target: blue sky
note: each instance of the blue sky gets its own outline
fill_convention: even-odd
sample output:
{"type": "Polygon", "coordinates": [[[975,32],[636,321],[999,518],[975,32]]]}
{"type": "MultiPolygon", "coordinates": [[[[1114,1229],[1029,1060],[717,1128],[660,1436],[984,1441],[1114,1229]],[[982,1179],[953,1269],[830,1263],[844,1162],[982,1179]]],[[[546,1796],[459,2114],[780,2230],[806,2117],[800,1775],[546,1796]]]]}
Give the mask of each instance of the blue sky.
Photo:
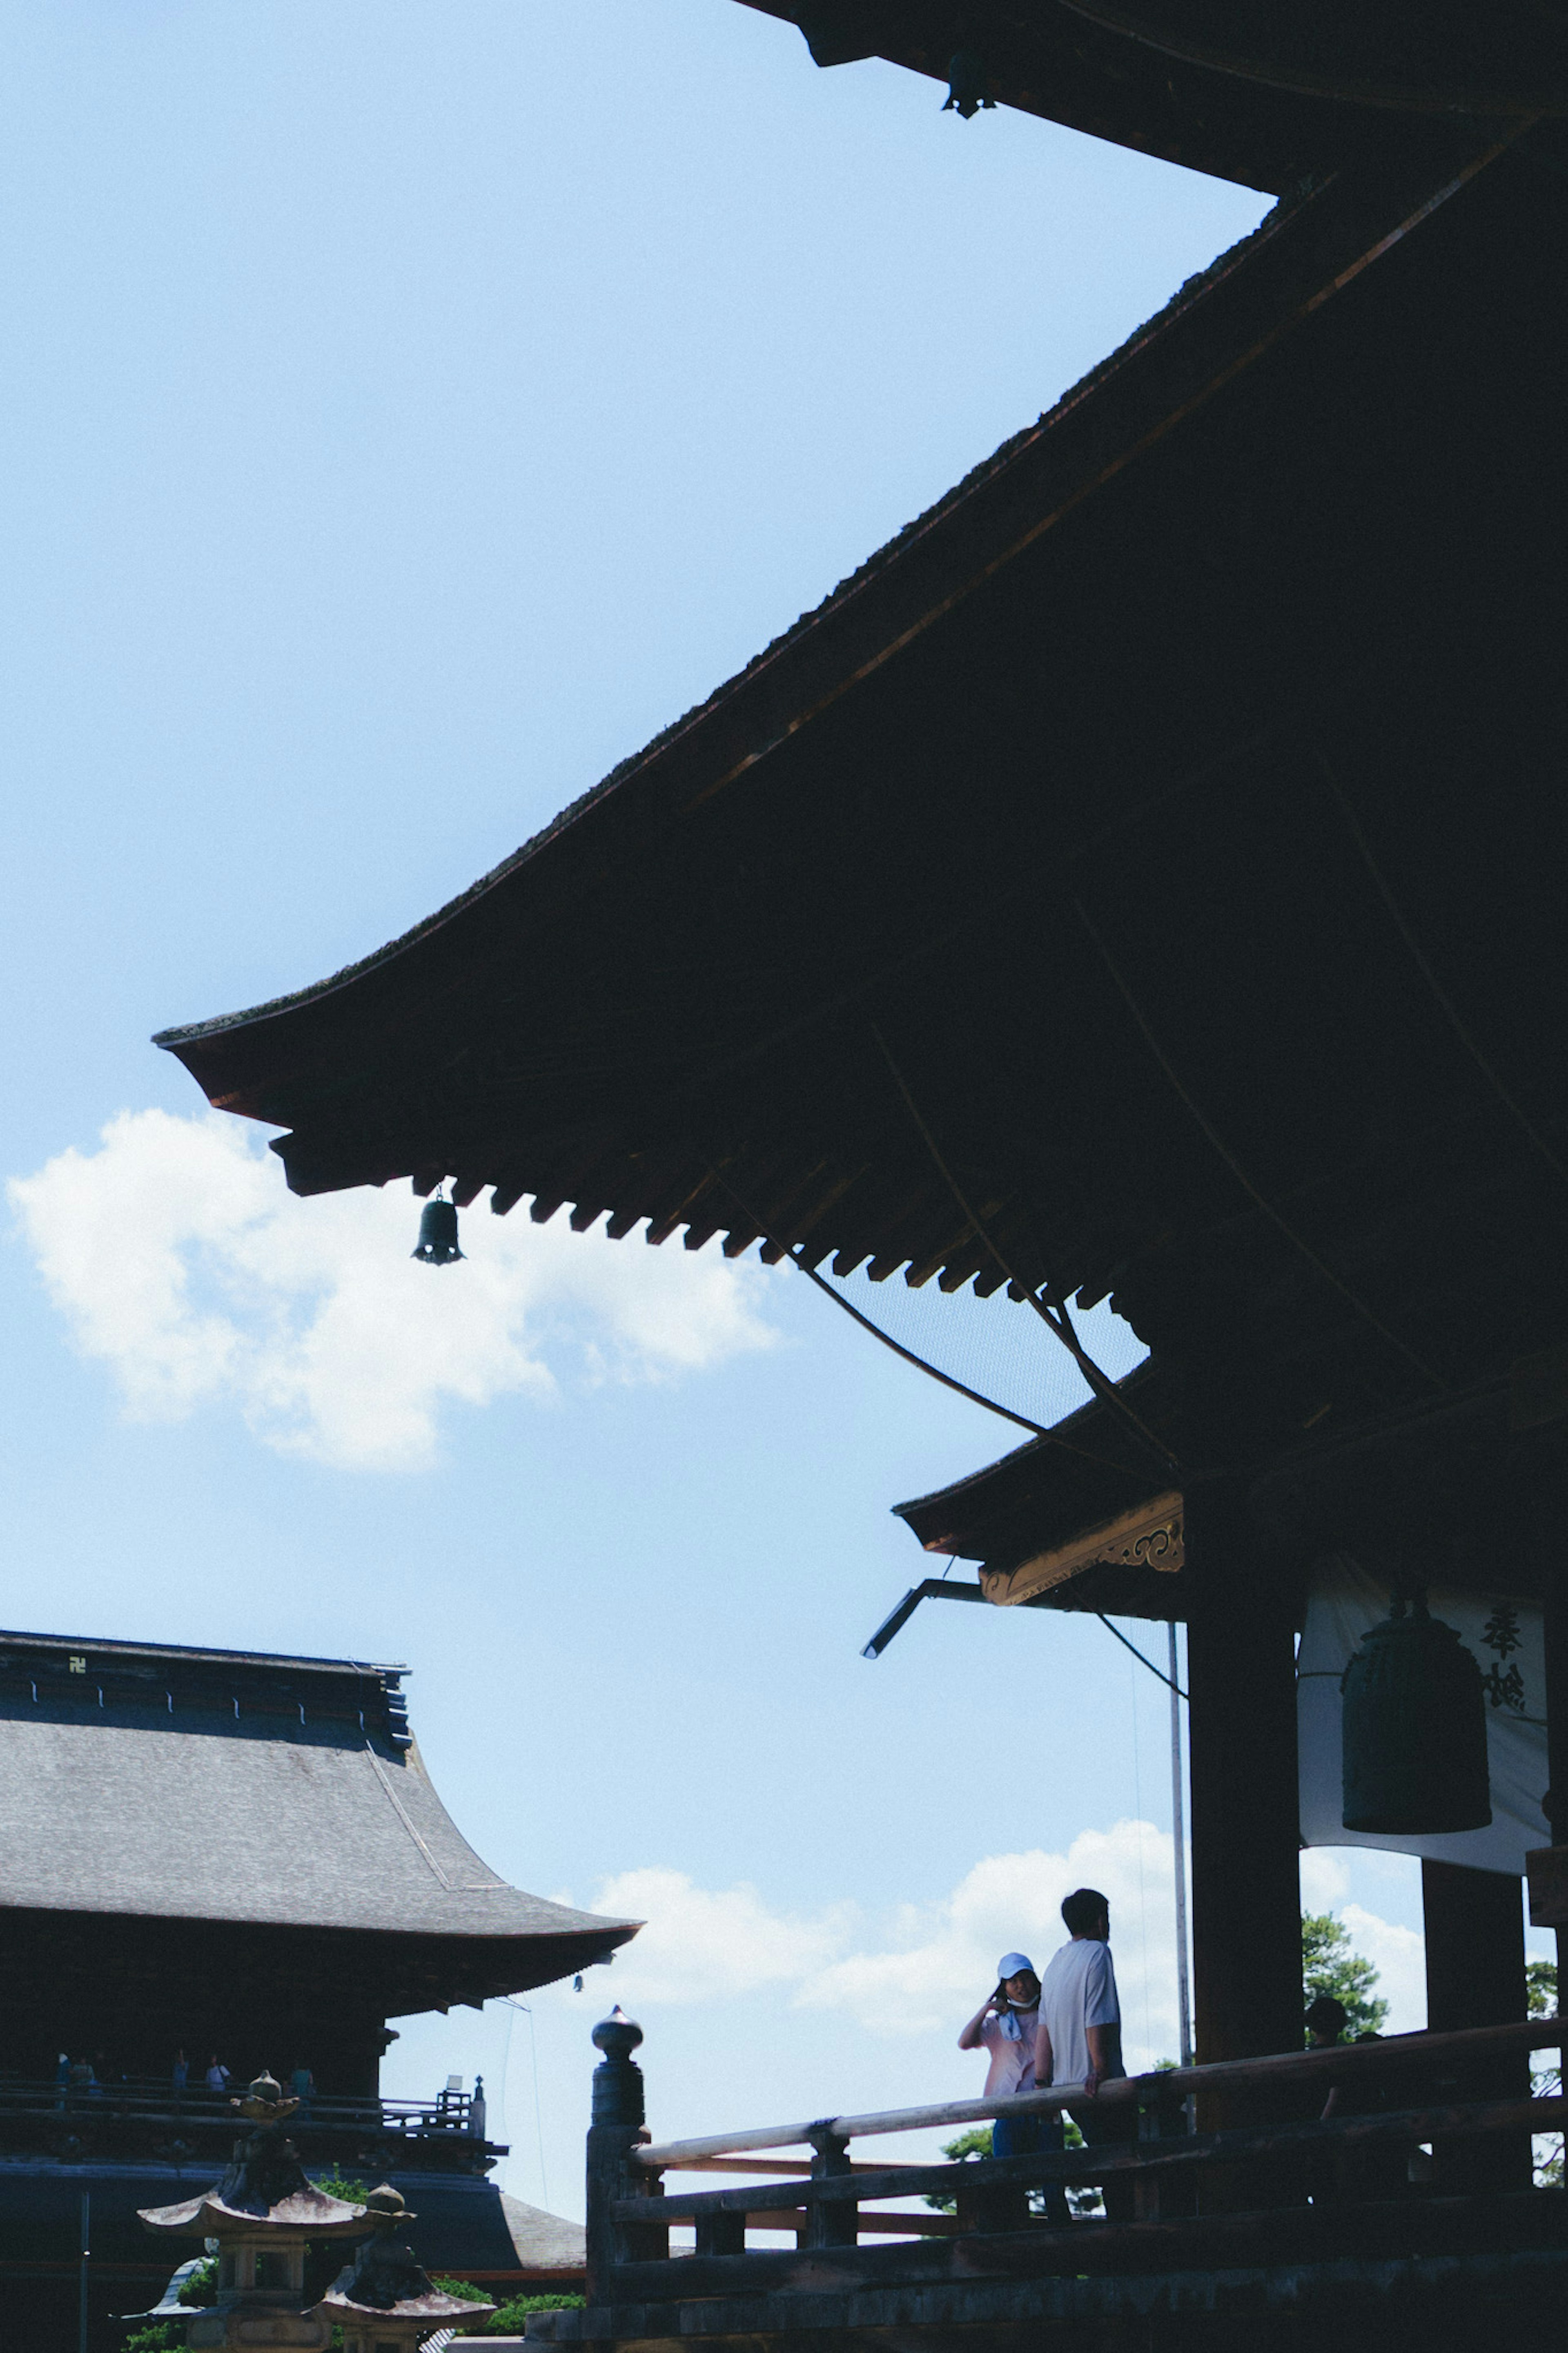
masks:
{"type": "MultiPolygon", "coordinates": [[[[9,835],[4,865],[4,1171],[21,1187],[5,1250],[0,1498],[12,1626],[407,1659],[416,1730],[452,1811],[489,1860],[532,1890],[647,1907],[656,1925],[614,1985],[644,2016],[654,2119],[668,2130],[964,2094],[975,2076],[951,2042],[1004,1944],[1044,1942],[1064,1873],[1115,1878],[1132,2043],[1172,2050],[1164,1695],[1092,1621],[928,1609],[874,1668],[859,1645],[923,1564],[887,1508],[1005,1450],[1006,1428],[900,1366],[797,1279],[470,1215],[463,1269],[410,1269],[416,1208],[405,1193],[293,1205],[256,1135],[216,1123],[148,1034],[318,978],[424,916],[721,680],[1258,220],[1266,201],[1002,111],[961,125],[931,85],[877,64],[817,72],[795,30],[722,0],[124,4],[0,13],[4,708],[9,835]]],[[[426,2091],[450,2069],[503,2071],[515,2189],[574,2211],[592,2022],[610,1978],[507,2012],[409,2024],[388,2082],[426,2091]]],[[[1413,1986],[1413,1866],[1368,1856],[1313,1867],[1413,1986]]],[[[1071,1403],[1046,1336],[1002,1303],[963,1311],[1038,1412],[1071,1403]]]]}

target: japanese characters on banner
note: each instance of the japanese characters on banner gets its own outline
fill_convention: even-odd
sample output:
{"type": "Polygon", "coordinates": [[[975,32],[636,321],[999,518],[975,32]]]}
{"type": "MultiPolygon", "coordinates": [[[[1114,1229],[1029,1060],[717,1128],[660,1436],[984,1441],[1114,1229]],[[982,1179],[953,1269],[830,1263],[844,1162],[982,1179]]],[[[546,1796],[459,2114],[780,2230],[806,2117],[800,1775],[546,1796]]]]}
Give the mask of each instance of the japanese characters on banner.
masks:
{"type": "Polygon", "coordinates": [[[1548,1786],[1542,1616],[1539,1603],[1502,1593],[1456,1592],[1434,1586],[1426,1596],[1431,1614],[1453,1626],[1480,1665],[1486,1699],[1492,1822],[1487,1829],[1440,1836],[1403,1836],[1349,1831],[1343,1827],[1341,1677],[1366,1631],[1390,1613],[1390,1590],[1340,1554],[1317,1562],[1310,1577],[1305,1627],[1298,1655],[1298,1705],[1301,1835],[1306,1845],[1376,1847],[1522,1875],[1526,1852],[1552,1841],[1541,1802],[1548,1786]]]}

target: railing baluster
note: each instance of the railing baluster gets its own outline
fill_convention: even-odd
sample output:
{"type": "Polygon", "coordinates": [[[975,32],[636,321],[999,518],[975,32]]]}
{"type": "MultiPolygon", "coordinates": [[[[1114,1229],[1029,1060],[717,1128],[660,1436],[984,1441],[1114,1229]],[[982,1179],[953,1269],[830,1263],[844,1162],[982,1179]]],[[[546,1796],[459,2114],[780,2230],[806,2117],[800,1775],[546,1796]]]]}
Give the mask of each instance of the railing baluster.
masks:
{"type": "MultiPolygon", "coordinates": [[[[1186,2120],[1182,2099],[1157,2076],[1140,2083],[1136,2137],[1141,2146],[1185,2137],[1186,2120]]],[[[1133,2175],[1133,2211],[1137,2221],[1157,2221],[1173,2211],[1188,2211],[1189,2186],[1157,2169],[1133,2175]]]]}
{"type": "Polygon", "coordinates": [[[718,2212],[695,2217],[695,2252],[698,2256],[711,2256],[745,2253],[746,2245],[746,2217],[743,2213],[718,2212]]]}
{"type": "Polygon", "coordinates": [[[592,2040],[604,2055],[592,2079],[592,2121],[587,2138],[586,2198],[586,2275],[589,2304],[613,2302],[616,2274],[620,2264],[632,2259],[633,2245],[650,2261],[668,2254],[668,2226],[621,2226],[614,2213],[616,2200],[636,2189],[648,2196],[662,2195],[662,2180],[645,2172],[634,2177],[630,2152],[645,2138],[643,2074],[630,2054],[644,2040],[640,2028],[616,2009],[594,2030],[592,2040]]]}
{"type": "MultiPolygon", "coordinates": [[[[807,2248],[856,2246],[858,2236],[858,2207],[854,2201],[811,2202],[807,2204],[805,2242],[807,2248]]],[[[808,2138],[816,2153],[812,2165],[813,2179],[844,2176],[853,2170],[846,2139],[826,2122],[813,2128],[808,2138]]]]}

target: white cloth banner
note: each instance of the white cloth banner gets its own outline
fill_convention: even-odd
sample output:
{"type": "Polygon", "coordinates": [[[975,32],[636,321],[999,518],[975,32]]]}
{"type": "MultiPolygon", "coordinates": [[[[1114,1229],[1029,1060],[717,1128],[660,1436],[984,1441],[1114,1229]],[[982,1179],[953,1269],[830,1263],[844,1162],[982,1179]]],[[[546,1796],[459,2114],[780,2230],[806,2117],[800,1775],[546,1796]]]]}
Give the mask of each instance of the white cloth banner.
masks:
{"type": "Polygon", "coordinates": [[[1480,1664],[1486,1698],[1492,1823],[1484,1830],[1426,1837],[1351,1832],[1343,1827],[1341,1677],[1368,1629],[1390,1614],[1391,1594],[1345,1555],[1320,1560],[1310,1574],[1305,1627],[1298,1654],[1298,1705],[1301,1835],[1306,1845],[1374,1847],[1522,1875],[1526,1851],[1552,1842],[1542,1803],[1548,1783],[1542,1613],[1540,1603],[1505,1594],[1459,1593],[1434,1586],[1426,1595],[1431,1615],[1453,1626],[1480,1664]]]}

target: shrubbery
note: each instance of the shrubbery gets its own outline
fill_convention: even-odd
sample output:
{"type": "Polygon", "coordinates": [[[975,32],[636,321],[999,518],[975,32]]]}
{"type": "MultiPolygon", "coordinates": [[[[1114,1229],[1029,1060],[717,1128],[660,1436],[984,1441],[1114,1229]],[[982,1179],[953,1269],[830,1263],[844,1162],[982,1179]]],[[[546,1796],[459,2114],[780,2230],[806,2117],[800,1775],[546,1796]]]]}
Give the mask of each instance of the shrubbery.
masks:
{"type": "MultiPolygon", "coordinates": [[[[506,2300],[485,2324],[485,2333],[513,2335],[521,2333],[528,2314],[560,2308],[583,2308],[585,2300],[582,2295],[558,2292],[521,2294],[506,2300]]],[[[489,2292],[471,2282],[444,2275],[433,2276],[432,2284],[440,2291],[468,2302],[490,2302],[489,2292]]]]}

